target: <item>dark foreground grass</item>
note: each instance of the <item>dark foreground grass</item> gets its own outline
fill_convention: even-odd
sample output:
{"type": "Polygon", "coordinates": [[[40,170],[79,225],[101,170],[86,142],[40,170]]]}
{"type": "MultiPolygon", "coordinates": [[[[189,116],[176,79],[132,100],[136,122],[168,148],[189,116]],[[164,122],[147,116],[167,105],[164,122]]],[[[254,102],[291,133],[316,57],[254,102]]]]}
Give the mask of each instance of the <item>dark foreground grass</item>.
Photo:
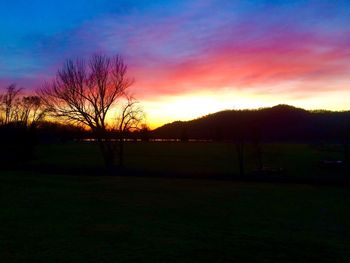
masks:
{"type": "Polygon", "coordinates": [[[126,177],[102,177],[22,174],[18,172],[1,172],[0,177],[0,262],[333,262],[350,262],[350,193],[348,188],[321,187],[301,185],[242,183],[223,181],[126,177]]]}

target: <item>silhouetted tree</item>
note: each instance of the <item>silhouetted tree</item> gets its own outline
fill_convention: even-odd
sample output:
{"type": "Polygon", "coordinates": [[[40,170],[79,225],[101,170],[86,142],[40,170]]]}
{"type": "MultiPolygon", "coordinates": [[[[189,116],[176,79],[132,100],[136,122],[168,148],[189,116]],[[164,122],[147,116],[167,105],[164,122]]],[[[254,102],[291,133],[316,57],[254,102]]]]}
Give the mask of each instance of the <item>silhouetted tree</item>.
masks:
{"type": "Polygon", "coordinates": [[[5,93],[0,95],[0,124],[7,125],[11,123],[20,126],[27,127],[27,128],[35,126],[45,117],[46,110],[39,96],[24,96],[21,94],[22,90],[21,88],[17,88],[15,84],[11,84],[6,90],[5,93]]]}
{"type": "Polygon", "coordinates": [[[343,149],[345,162],[346,170],[347,174],[350,175],[350,140],[348,139],[343,141],[343,149]]]}
{"type": "Polygon", "coordinates": [[[344,131],[339,134],[339,137],[341,137],[341,143],[343,147],[342,152],[343,150],[344,155],[344,159],[346,171],[347,175],[350,176],[350,126],[348,122],[347,125],[346,129],[344,129],[344,131]]]}
{"type": "Polygon", "coordinates": [[[19,95],[22,89],[16,87],[16,84],[12,84],[6,88],[6,92],[4,94],[0,95],[0,106],[1,111],[0,120],[2,124],[6,125],[12,122],[14,122],[18,120],[18,113],[19,95]]]}
{"type": "Polygon", "coordinates": [[[44,143],[61,142],[65,142],[75,140],[81,141],[85,139],[91,139],[91,131],[87,130],[82,126],[64,123],[45,121],[41,121],[39,126],[36,130],[38,139],[44,143]]]}
{"type": "Polygon", "coordinates": [[[238,164],[239,171],[239,175],[243,177],[245,173],[245,162],[244,158],[245,140],[245,132],[242,127],[237,127],[233,133],[233,140],[236,151],[238,164]]]}
{"type": "Polygon", "coordinates": [[[180,140],[183,142],[187,142],[189,141],[188,134],[188,129],[187,127],[183,127],[181,133],[180,140]]]}
{"type": "Polygon", "coordinates": [[[244,142],[243,140],[239,140],[235,142],[236,151],[237,155],[239,168],[239,172],[240,176],[244,176],[245,172],[244,165],[244,142]]]}
{"type": "Polygon", "coordinates": [[[112,57],[108,57],[104,55],[93,55],[87,62],[83,59],[79,60],[67,60],[62,68],[57,73],[56,77],[50,84],[46,84],[39,92],[40,95],[52,116],[57,117],[65,121],[82,124],[91,129],[93,135],[97,141],[107,168],[113,167],[115,156],[115,147],[107,135],[108,128],[107,121],[107,116],[113,106],[115,106],[119,100],[125,96],[125,93],[132,83],[132,80],[127,77],[127,66],[119,55],[112,57]]]}
{"type": "Polygon", "coordinates": [[[261,171],[263,167],[263,150],[262,146],[261,129],[259,126],[260,125],[253,125],[252,128],[252,143],[254,154],[255,159],[256,163],[256,169],[259,171],[261,171]]]}
{"type": "Polygon", "coordinates": [[[42,106],[40,98],[36,96],[23,96],[21,93],[22,89],[18,88],[13,84],[6,88],[4,93],[0,95],[0,143],[2,147],[0,155],[0,160],[5,164],[9,165],[27,160],[31,157],[36,140],[36,134],[35,127],[43,118],[45,114],[45,110],[42,106]]]}
{"type": "Polygon", "coordinates": [[[42,102],[40,97],[38,96],[23,96],[19,103],[18,110],[18,120],[22,125],[26,127],[35,128],[41,120],[45,117],[46,111],[47,111],[42,102]]]}
{"type": "Polygon", "coordinates": [[[222,129],[221,127],[217,127],[216,126],[215,131],[213,138],[214,140],[219,142],[223,140],[223,134],[222,129]]]}
{"type": "Polygon", "coordinates": [[[122,167],[124,166],[124,144],[126,137],[130,132],[140,130],[143,124],[145,118],[144,113],[142,109],[139,105],[139,102],[135,100],[132,96],[127,96],[127,101],[122,107],[119,117],[117,118],[116,127],[118,146],[119,146],[117,150],[118,152],[119,166],[122,167]]]}
{"type": "Polygon", "coordinates": [[[149,141],[150,139],[150,135],[151,131],[149,127],[145,124],[142,124],[138,134],[139,134],[141,140],[144,141],[149,141]]]}

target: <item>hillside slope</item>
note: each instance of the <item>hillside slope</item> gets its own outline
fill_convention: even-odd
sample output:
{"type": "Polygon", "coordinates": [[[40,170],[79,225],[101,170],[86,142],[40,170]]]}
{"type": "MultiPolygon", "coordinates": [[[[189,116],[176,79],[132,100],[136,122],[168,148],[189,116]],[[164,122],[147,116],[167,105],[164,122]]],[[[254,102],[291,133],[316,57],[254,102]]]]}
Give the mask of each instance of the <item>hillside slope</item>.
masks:
{"type": "Polygon", "coordinates": [[[185,122],[179,121],[167,124],[152,131],[152,138],[159,138],[198,139],[227,140],[242,137],[249,139],[260,138],[264,140],[290,141],[301,140],[342,140],[348,136],[350,129],[350,111],[341,112],[321,111],[309,111],[291,106],[287,105],[277,105],[277,106],[255,110],[227,110],[207,115],[200,118],[185,122]]]}

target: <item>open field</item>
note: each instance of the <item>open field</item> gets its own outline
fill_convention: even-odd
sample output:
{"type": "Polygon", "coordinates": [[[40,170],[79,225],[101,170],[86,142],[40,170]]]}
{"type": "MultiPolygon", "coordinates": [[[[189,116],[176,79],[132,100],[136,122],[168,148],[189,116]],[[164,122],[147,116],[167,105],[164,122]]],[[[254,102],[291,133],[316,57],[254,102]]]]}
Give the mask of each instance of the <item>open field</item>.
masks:
{"type": "MultiPolygon", "coordinates": [[[[183,176],[216,178],[222,176],[238,175],[238,164],[234,145],[222,143],[147,143],[143,142],[141,143],[127,143],[125,149],[125,167],[130,171],[140,171],[149,175],[154,175],[159,174],[162,176],[174,175],[183,176]]],[[[323,181],[342,181],[346,180],[346,169],[326,169],[320,166],[320,161],[326,159],[344,160],[344,155],[338,150],[341,150],[340,146],[329,146],[320,148],[312,145],[302,144],[263,144],[263,165],[274,168],[282,168],[286,171],[280,176],[283,178],[323,181]]],[[[91,171],[95,170],[99,171],[98,167],[102,167],[103,163],[99,152],[97,146],[92,143],[68,143],[64,144],[54,144],[42,145],[38,147],[34,159],[31,163],[41,166],[50,165],[58,167],[66,167],[69,173],[69,168],[86,168],[91,171]]],[[[247,145],[245,151],[246,173],[250,173],[257,168],[257,162],[251,145],[247,145]]]]}
{"type": "MultiPolygon", "coordinates": [[[[92,143],[43,144],[37,148],[33,159],[27,165],[36,169],[15,169],[0,172],[0,262],[312,262],[350,262],[350,193],[347,184],[339,185],[346,177],[345,169],[329,170],[320,167],[319,161],[323,159],[343,159],[342,155],[334,145],[325,149],[303,144],[264,144],[263,164],[273,167],[283,167],[286,171],[282,176],[288,178],[308,178],[321,182],[326,179],[338,181],[337,187],[328,185],[283,183],[243,182],[224,180],[211,180],[203,178],[223,178],[238,173],[234,146],[222,143],[126,143],[125,168],[118,175],[129,175],[136,171],[138,176],[101,176],[102,161],[97,147],[92,143]],[[191,176],[187,179],[172,176],[191,176]],[[36,168],[47,167],[47,171],[36,168]]],[[[246,152],[247,177],[256,166],[251,145],[246,152]]]]}
{"type": "Polygon", "coordinates": [[[350,252],[350,193],[348,188],[341,188],[287,184],[249,183],[241,183],[225,181],[128,177],[65,176],[11,172],[2,172],[0,176],[0,256],[1,262],[197,262],[349,262],[350,252]]]}

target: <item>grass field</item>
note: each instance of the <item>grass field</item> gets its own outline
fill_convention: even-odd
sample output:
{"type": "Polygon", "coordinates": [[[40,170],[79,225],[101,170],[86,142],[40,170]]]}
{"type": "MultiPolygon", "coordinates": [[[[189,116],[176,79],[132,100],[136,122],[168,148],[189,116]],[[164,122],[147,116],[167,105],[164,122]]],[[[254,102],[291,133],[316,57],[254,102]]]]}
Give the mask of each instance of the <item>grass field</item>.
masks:
{"type": "MultiPolygon", "coordinates": [[[[333,262],[350,262],[350,191],[346,185],[335,186],[311,184],[285,184],[198,179],[204,175],[214,178],[220,175],[237,174],[236,156],[233,146],[221,143],[127,143],[126,148],[126,168],[132,170],[144,171],[146,177],[118,176],[102,176],[98,172],[102,162],[97,147],[90,143],[68,143],[64,144],[42,145],[37,148],[31,165],[52,167],[49,173],[33,169],[29,172],[22,169],[0,171],[0,262],[333,262]],[[68,172],[75,167],[83,167],[86,171],[93,170],[92,175],[60,174],[53,167],[66,167],[68,172]],[[191,175],[193,179],[166,178],[173,173],[180,175],[191,175]],[[162,175],[156,179],[153,174],[162,175]]],[[[343,156],[332,148],[325,151],[309,145],[297,144],[264,144],[264,164],[274,167],[282,167],[286,169],[284,176],[292,178],[333,178],[340,179],[345,178],[345,171],[323,170],[317,163],[323,159],[339,159],[343,156]]],[[[247,172],[252,171],[256,167],[248,146],[246,158],[247,172]]]]}
{"type": "MultiPolygon", "coordinates": [[[[125,165],[127,169],[151,173],[187,175],[197,177],[211,177],[226,176],[238,174],[238,164],[234,145],[222,143],[127,143],[125,149],[125,165]]],[[[345,169],[336,169],[328,170],[320,167],[319,162],[324,159],[344,159],[344,156],[336,148],[322,149],[317,148],[311,145],[303,144],[265,144],[263,147],[263,164],[270,167],[277,168],[283,168],[286,172],[281,176],[289,178],[315,179],[321,181],[325,179],[336,180],[343,180],[346,176],[345,169]]],[[[54,165],[62,167],[76,167],[95,168],[103,165],[103,163],[97,146],[92,143],[67,143],[65,144],[43,145],[38,147],[33,163],[41,165],[54,165]]],[[[257,168],[256,160],[251,146],[247,144],[245,152],[246,173],[250,173],[257,168]]]]}
{"type": "Polygon", "coordinates": [[[0,176],[1,195],[0,232],[0,262],[7,262],[333,262],[349,262],[350,254],[350,193],[348,188],[317,187],[304,185],[256,183],[238,183],[226,181],[124,177],[69,176],[3,172],[0,176]]]}

